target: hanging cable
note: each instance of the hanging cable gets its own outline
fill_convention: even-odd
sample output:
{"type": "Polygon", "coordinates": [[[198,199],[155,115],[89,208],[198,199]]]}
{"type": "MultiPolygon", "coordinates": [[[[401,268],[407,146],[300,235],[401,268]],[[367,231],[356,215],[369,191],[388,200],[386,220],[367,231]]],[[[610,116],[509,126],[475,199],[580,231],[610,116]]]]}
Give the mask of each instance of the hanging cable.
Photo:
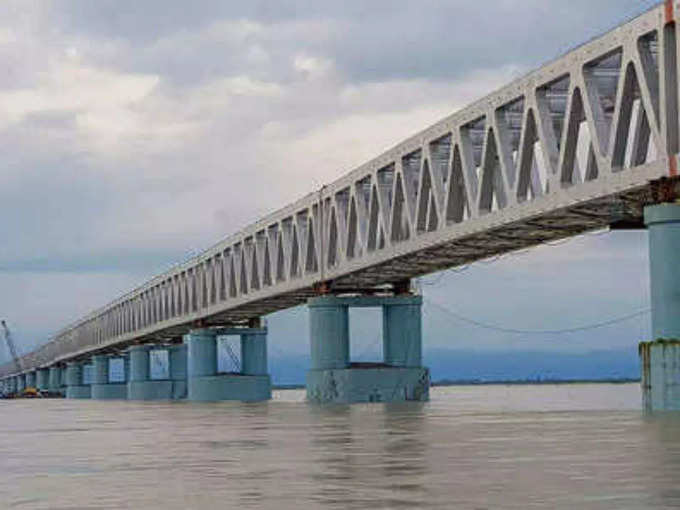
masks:
{"type": "Polygon", "coordinates": [[[623,316],[596,323],[570,328],[551,330],[527,330],[503,327],[487,323],[466,317],[455,312],[430,299],[425,299],[425,302],[436,307],[457,320],[463,322],[485,329],[506,333],[514,334],[537,335],[546,335],[550,334],[555,335],[572,333],[602,328],[611,325],[627,321],[650,313],[652,309],[645,309],[623,316]]]}
{"type": "Polygon", "coordinates": [[[230,344],[228,339],[223,339],[220,344],[221,350],[226,352],[229,357],[236,372],[241,372],[241,363],[238,357],[235,353],[230,344]]]}
{"type": "Polygon", "coordinates": [[[364,346],[361,352],[353,356],[352,357],[358,361],[362,361],[362,359],[366,357],[369,353],[373,353],[382,342],[382,338],[378,335],[374,340],[374,341],[364,346]]]}

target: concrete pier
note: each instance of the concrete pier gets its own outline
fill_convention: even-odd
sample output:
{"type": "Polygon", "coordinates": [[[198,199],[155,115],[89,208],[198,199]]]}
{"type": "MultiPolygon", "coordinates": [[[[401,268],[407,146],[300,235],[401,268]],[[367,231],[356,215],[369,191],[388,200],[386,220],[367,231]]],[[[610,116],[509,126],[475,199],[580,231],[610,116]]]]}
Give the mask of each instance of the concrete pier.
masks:
{"type": "Polygon", "coordinates": [[[110,382],[110,366],[111,356],[105,355],[98,355],[92,357],[93,371],[93,378],[91,388],[91,395],[93,399],[127,399],[127,384],[124,382],[110,382]]]}
{"type": "Polygon", "coordinates": [[[37,371],[36,382],[36,386],[38,390],[45,392],[49,390],[49,369],[44,368],[37,371]]]}
{"type": "Polygon", "coordinates": [[[242,334],[240,343],[241,347],[241,374],[248,376],[268,376],[267,349],[267,331],[264,329],[250,329],[249,332],[242,334]]]}
{"type": "Polygon", "coordinates": [[[664,411],[680,411],[680,341],[673,341],[659,340],[661,341],[641,343],[639,349],[641,364],[641,378],[643,401],[643,407],[647,412],[664,411]]]}
{"type": "Polygon", "coordinates": [[[150,360],[149,353],[152,348],[151,345],[131,346],[128,351],[129,363],[129,372],[127,386],[128,393],[126,397],[130,400],[146,400],[163,399],[167,398],[168,390],[164,391],[159,391],[159,384],[155,384],[150,379],[150,360]]]}
{"type": "Polygon", "coordinates": [[[58,395],[66,395],[66,388],[63,383],[64,375],[65,370],[59,365],[55,365],[50,368],[50,372],[48,388],[49,392],[58,395]]]}
{"type": "Polygon", "coordinates": [[[271,399],[271,382],[267,370],[266,329],[256,328],[196,329],[184,337],[188,348],[188,399],[194,401],[220,401],[224,400],[259,401],[271,399]],[[241,342],[241,373],[218,373],[217,335],[239,335],[241,342]]]}
{"type": "Polygon", "coordinates": [[[652,316],[652,328],[653,342],[640,344],[643,401],[643,406],[648,411],[680,411],[680,266],[678,262],[680,251],[680,203],[667,203],[645,207],[644,215],[649,234],[649,252],[652,316]]]}
{"type": "Polygon", "coordinates": [[[20,374],[15,377],[16,384],[15,382],[15,384],[17,393],[19,393],[23,392],[26,387],[26,375],[24,374],[20,374]]]}
{"type": "Polygon", "coordinates": [[[17,390],[17,378],[13,376],[14,377],[10,377],[6,380],[6,384],[7,392],[10,394],[14,394],[17,390]]]}
{"type": "Polygon", "coordinates": [[[312,364],[307,376],[307,399],[312,402],[326,403],[388,402],[413,400],[420,401],[429,400],[429,371],[422,366],[422,318],[421,314],[422,300],[421,296],[401,295],[397,296],[340,297],[334,296],[323,296],[310,299],[308,303],[310,314],[310,333],[312,364]],[[381,307],[383,315],[383,362],[370,364],[350,363],[349,312],[350,307],[381,307]]]}
{"type": "Polygon", "coordinates": [[[28,388],[35,388],[36,386],[36,371],[30,371],[25,374],[25,387],[28,388]]]}
{"type": "Polygon", "coordinates": [[[186,369],[186,346],[182,345],[161,346],[155,345],[142,345],[129,348],[129,376],[127,386],[127,398],[131,400],[176,400],[186,398],[187,392],[186,369]],[[150,351],[155,350],[164,350],[168,350],[169,374],[169,379],[152,380],[150,368],[150,351]]]}
{"type": "Polygon", "coordinates": [[[51,393],[58,394],[63,393],[62,376],[63,371],[61,367],[56,365],[49,368],[49,380],[48,389],[51,393]]]}
{"type": "Polygon", "coordinates": [[[75,399],[87,399],[91,398],[91,388],[90,384],[85,384],[83,376],[83,363],[77,362],[68,362],[66,370],[66,398],[75,399]]]}
{"type": "Polygon", "coordinates": [[[169,376],[172,384],[172,400],[186,399],[188,396],[188,383],[187,379],[188,347],[184,344],[179,344],[168,347],[169,376]]]}

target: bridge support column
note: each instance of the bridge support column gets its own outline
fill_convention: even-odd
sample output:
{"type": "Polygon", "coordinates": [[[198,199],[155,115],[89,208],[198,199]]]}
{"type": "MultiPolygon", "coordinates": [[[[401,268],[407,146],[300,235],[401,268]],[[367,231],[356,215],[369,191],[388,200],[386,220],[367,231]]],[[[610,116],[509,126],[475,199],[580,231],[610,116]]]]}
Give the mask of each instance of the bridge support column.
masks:
{"type": "Polygon", "coordinates": [[[46,393],[49,389],[49,369],[44,369],[40,369],[37,371],[36,384],[37,389],[46,393]]]}
{"type": "Polygon", "coordinates": [[[649,252],[651,291],[653,341],[641,344],[639,349],[641,362],[643,405],[646,411],[680,411],[680,265],[677,260],[680,249],[680,203],[667,203],[645,207],[644,215],[649,234],[649,252]]]}
{"type": "Polygon", "coordinates": [[[188,347],[184,344],[179,344],[168,347],[169,374],[172,385],[172,390],[171,398],[174,400],[186,399],[188,395],[187,368],[188,347]]]}
{"type": "Polygon", "coordinates": [[[129,370],[127,388],[127,398],[130,400],[146,400],[163,399],[157,393],[157,389],[150,379],[150,355],[151,345],[139,345],[128,348],[129,370]]]}
{"type": "Polygon", "coordinates": [[[349,303],[345,300],[329,297],[308,300],[310,316],[311,367],[313,371],[319,371],[350,368],[349,313],[349,303]]]}
{"type": "Polygon", "coordinates": [[[62,373],[63,371],[61,367],[56,365],[49,368],[49,378],[48,389],[50,393],[56,395],[63,394],[62,387],[62,373]]]}
{"type": "Polygon", "coordinates": [[[127,399],[127,384],[124,382],[110,382],[110,363],[111,357],[107,355],[97,355],[92,357],[93,371],[93,378],[91,388],[91,394],[93,399],[111,400],[112,399],[127,399]]]}
{"type": "Polygon", "coordinates": [[[27,372],[25,376],[25,387],[28,388],[35,388],[36,386],[36,371],[32,370],[32,371],[27,372]]]}
{"type": "Polygon", "coordinates": [[[400,297],[394,302],[386,302],[383,306],[383,348],[384,364],[393,367],[417,368],[422,367],[422,298],[418,296],[411,297],[400,297]]]}
{"type": "Polygon", "coordinates": [[[429,399],[429,370],[422,366],[422,349],[421,314],[422,300],[420,296],[404,295],[389,297],[347,297],[325,296],[309,299],[308,304],[310,315],[310,333],[312,365],[307,377],[307,400],[318,403],[339,403],[413,401],[424,401],[429,399]],[[351,363],[349,348],[349,307],[381,307],[383,314],[383,363],[351,363]]]}
{"type": "Polygon", "coordinates": [[[26,375],[24,374],[20,374],[15,377],[16,384],[15,382],[16,391],[18,394],[23,392],[26,387],[26,375]]]}
{"type": "Polygon", "coordinates": [[[142,345],[129,348],[129,378],[127,386],[128,400],[176,400],[186,398],[187,389],[186,376],[186,347],[182,345],[166,346],[142,345]],[[150,351],[156,349],[167,349],[168,353],[169,373],[169,379],[157,380],[151,380],[150,361],[150,351]]]}
{"type": "Polygon", "coordinates": [[[255,401],[267,400],[271,398],[271,381],[267,372],[266,349],[266,329],[254,328],[227,328],[223,329],[207,329],[195,330],[184,337],[188,348],[188,399],[194,401],[220,401],[224,400],[255,401]],[[226,374],[218,373],[217,335],[239,335],[241,340],[241,372],[236,374],[226,374]]]}
{"type": "Polygon", "coordinates": [[[79,362],[68,362],[66,370],[66,398],[75,399],[87,399],[91,398],[91,388],[90,384],[84,384],[83,375],[83,363],[79,362]]]}
{"type": "Polygon", "coordinates": [[[267,349],[267,331],[264,329],[258,329],[241,335],[241,374],[248,376],[268,376],[267,349]]]}

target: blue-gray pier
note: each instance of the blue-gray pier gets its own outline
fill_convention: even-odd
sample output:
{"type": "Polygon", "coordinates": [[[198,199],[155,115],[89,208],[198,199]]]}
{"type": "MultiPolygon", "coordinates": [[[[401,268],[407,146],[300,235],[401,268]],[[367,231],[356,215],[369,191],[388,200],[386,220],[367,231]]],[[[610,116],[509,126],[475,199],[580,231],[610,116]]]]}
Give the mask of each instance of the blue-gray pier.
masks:
{"type": "Polygon", "coordinates": [[[388,402],[413,400],[422,401],[429,398],[429,371],[422,366],[422,297],[410,295],[394,296],[323,296],[309,299],[311,356],[312,365],[307,377],[307,399],[313,402],[326,403],[388,402]],[[383,325],[383,359],[381,363],[367,364],[351,363],[350,344],[349,309],[354,307],[365,308],[381,308],[383,325]]]}

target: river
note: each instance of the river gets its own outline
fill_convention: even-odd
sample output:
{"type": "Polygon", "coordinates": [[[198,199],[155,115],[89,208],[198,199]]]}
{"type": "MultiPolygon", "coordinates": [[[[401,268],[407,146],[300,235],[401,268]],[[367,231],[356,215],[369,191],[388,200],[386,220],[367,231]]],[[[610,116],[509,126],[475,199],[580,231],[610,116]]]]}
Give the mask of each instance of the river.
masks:
{"type": "Polygon", "coordinates": [[[680,418],[676,416],[644,416],[640,409],[640,392],[638,384],[579,384],[571,385],[486,386],[433,388],[429,404],[380,404],[319,407],[306,404],[302,390],[276,391],[272,401],[260,404],[226,403],[205,404],[48,400],[0,401],[0,507],[11,509],[223,509],[240,508],[277,509],[533,509],[647,509],[680,508],[680,418]]]}

